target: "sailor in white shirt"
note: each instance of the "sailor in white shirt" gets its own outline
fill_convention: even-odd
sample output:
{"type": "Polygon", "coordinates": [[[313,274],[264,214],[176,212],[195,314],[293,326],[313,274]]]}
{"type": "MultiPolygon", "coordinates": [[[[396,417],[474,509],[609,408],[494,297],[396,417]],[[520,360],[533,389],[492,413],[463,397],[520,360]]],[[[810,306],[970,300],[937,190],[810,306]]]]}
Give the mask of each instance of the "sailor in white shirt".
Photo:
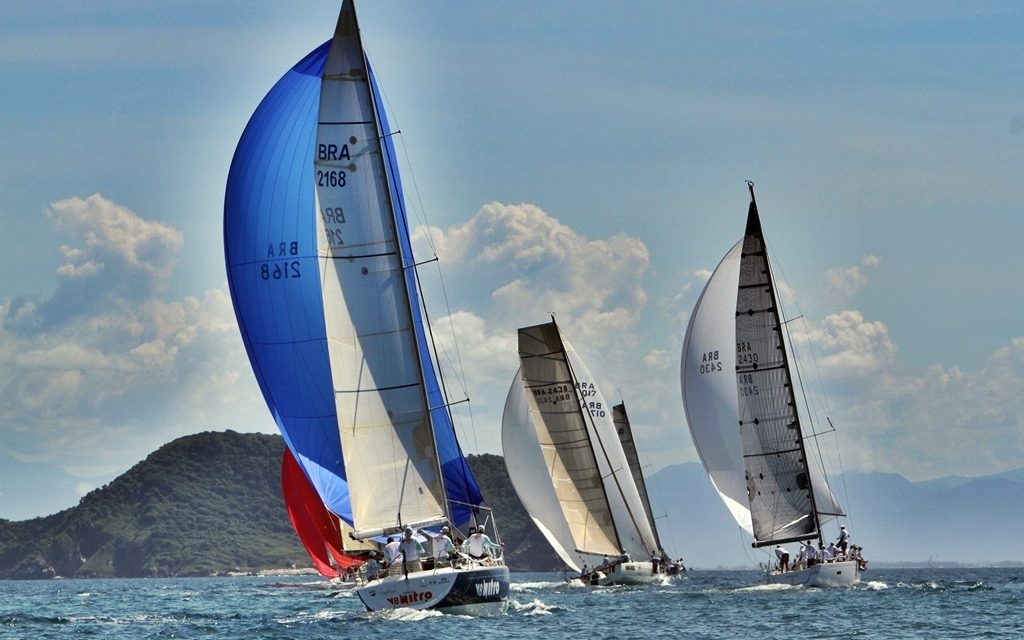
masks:
{"type": "Polygon", "coordinates": [[[789,560],[790,556],[789,551],[777,544],[774,551],[778,559],[779,569],[781,572],[785,572],[789,571],[789,560]]]}
{"type": "Polygon", "coordinates": [[[807,564],[808,555],[808,551],[809,545],[804,542],[800,542],[800,549],[798,553],[797,561],[796,565],[796,569],[801,569],[806,568],[807,564]]]}

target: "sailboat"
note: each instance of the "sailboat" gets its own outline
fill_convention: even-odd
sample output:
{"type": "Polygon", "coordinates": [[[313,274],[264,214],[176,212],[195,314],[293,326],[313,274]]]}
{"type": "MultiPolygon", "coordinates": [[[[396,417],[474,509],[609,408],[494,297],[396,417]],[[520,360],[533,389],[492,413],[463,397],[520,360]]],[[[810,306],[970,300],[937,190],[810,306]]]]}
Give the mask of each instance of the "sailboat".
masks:
{"type": "MultiPolygon", "coordinates": [[[[754,548],[798,542],[824,546],[824,525],[844,515],[806,441],[813,436],[798,409],[793,362],[788,353],[776,289],[763,236],[752,183],[748,182],[750,201],[744,237],[730,249],[707,282],[690,319],[682,351],[681,375],[683,402],[691,436],[714,487],[739,525],[753,536],[754,548]]],[[[848,586],[860,581],[860,565],[855,559],[836,562],[820,562],[783,571],[766,562],[765,578],[770,583],[817,586],[848,586]]]]}
{"type": "Polygon", "coordinates": [[[661,568],[668,575],[677,575],[686,568],[681,561],[673,561],[665,554],[650,499],[646,481],[633,434],[631,424],[623,401],[612,407],[612,419],[619,437],[619,440],[628,463],[630,471],[637,488],[653,534],[661,568]]]}
{"type": "Polygon", "coordinates": [[[594,585],[639,584],[663,581],[664,575],[650,559],[661,550],[614,425],[610,408],[582,361],[552,318],[552,322],[518,329],[520,367],[509,389],[502,421],[502,443],[506,466],[513,486],[529,514],[560,558],[586,582],[594,585]]]}
{"type": "MultiPolygon", "coordinates": [[[[326,509],[351,526],[353,540],[379,540],[409,528],[437,531],[447,523],[455,533],[494,525],[458,442],[423,311],[391,131],[380,98],[376,77],[365,55],[352,0],[344,0],[333,37],[302,59],[275,84],[251,117],[239,141],[228,176],[225,201],[224,234],[228,280],[239,329],[260,388],[287,445],[326,509]]],[[[509,572],[500,557],[417,571],[402,571],[368,582],[356,592],[370,611],[404,607],[479,615],[502,614],[508,606],[509,572]]]]}

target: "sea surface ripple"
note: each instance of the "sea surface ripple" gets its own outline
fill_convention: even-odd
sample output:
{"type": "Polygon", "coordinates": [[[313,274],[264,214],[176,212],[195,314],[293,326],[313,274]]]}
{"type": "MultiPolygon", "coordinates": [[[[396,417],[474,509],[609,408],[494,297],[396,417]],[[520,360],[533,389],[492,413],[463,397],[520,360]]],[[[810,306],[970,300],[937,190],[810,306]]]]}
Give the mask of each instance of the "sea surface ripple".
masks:
{"type": "Polygon", "coordinates": [[[586,638],[590,640],[644,640],[656,638],[718,639],[863,638],[1024,638],[1024,568],[870,570],[863,583],[850,590],[818,589],[759,584],[755,571],[692,571],[686,578],[663,586],[591,588],[566,583],[562,574],[512,574],[512,600],[508,615],[490,620],[407,610],[366,613],[350,587],[307,576],[107,580],[0,581],[0,638],[51,639],[85,638],[120,639],[180,638],[343,639],[391,638],[440,640],[586,638]]]}

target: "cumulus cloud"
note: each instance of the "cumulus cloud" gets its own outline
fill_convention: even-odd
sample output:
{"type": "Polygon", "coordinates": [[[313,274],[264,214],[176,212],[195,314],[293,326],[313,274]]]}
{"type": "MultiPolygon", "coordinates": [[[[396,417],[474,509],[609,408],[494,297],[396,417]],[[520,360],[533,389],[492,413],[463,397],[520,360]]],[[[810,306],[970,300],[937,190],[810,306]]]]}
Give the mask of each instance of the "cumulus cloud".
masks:
{"type": "Polygon", "coordinates": [[[847,267],[833,268],[827,269],[824,275],[829,293],[834,300],[844,303],[850,299],[867,284],[867,277],[864,270],[877,267],[881,262],[880,257],[873,255],[865,255],[859,264],[847,267]]]}
{"type": "Polygon", "coordinates": [[[648,296],[641,283],[650,263],[647,247],[638,239],[621,233],[604,239],[590,239],[531,204],[510,205],[493,202],[486,205],[467,222],[444,230],[434,228],[418,230],[421,241],[427,235],[446,261],[456,264],[446,272],[471,270],[477,273],[484,272],[494,280],[488,313],[497,317],[535,318],[540,323],[551,313],[574,327],[573,334],[581,340],[604,339],[614,331],[625,333],[638,319],[648,296]]]}
{"type": "Polygon", "coordinates": [[[57,232],[68,240],[58,250],[64,261],[57,270],[58,285],[51,298],[4,300],[0,306],[0,426],[3,452],[22,460],[49,462],[83,478],[122,471],[171,438],[208,428],[250,427],[235,418],[259,415],[251,409],[263,407],[234,323],[231,304],[226,289],[211,290],[176,300],[164,298],[184,241],[181,232],[165,224],[150,220],[97,194],[54,202],[47,212],[57,232]]]}
{"type": "MultiPolygon", "coordinates": [[[[467,382],[479,422],[499,425],[505,394],[517,368],[517,328],[546,321],[553,312],[571,342],[582,355],[595,376],[605,376],[608,390],[617,388],[607,373],[621,370],[626,360],[638,365],[641,336],[637,326],[648,301],[643,282],[651,263],[646,246],[639,239],[619,233],[607,238],[591,238],[571,228],[535,205],[491,202],[464,223],[446,229],[420,227],[413,236],[420,247],[429,241],[443,260],[450,291],[460,292],[459,309],[434,323],[439,335],[455,333],[464,369],[473,375],[467,382]],[[474,297],[472,291],[485,292],[474,297]]],[[[500,450],[496,426],[479,442],[489,450],[500,450]]],[[[450,340],[444,340],[445,354],[455,353],[450,340]]]]}

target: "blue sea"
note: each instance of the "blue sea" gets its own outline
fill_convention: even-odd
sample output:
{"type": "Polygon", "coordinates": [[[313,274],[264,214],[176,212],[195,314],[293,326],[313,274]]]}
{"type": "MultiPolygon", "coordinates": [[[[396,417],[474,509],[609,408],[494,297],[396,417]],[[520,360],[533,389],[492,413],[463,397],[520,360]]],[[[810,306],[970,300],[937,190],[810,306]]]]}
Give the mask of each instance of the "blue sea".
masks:
{"type": "Polygon", "coordinates": [[[352,639],[388,638],[445,640],[585,638],[614,640],[743,638],[748,640],[812,638],[1024,638],[1024,569],[884,569],[868,571],[865,582],[851,590],[823,590],[761,584],[753,571],[695,571],[682,580],[665,586],[598,588],[567,585],[561,574],[512,574],[512,604],[507,617],[484,619],[403,610],[367,614],[352,590],[311,576],[169,579],[22,581],[0,581],[0,638],[78,638],[131,639],[183,638],[352,639]]]}

